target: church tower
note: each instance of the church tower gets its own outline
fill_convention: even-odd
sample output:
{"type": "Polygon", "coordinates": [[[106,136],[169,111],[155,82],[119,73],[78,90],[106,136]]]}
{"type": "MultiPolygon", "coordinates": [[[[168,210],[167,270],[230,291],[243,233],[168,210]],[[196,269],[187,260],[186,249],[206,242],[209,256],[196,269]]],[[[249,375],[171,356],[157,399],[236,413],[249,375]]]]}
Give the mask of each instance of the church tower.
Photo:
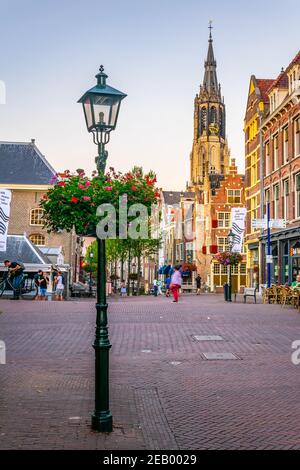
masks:
{"type": "Polygon", "coordinates": [[[229,173],[229,153],[226,138],[226,120],[224,100],[221,95],[221,87],[218,82],[216,69],[217,65],[214,55],[212,34],[211,31],[212,27],[210,23],[209,29],[210,29],[208,44],[208,49],[203,82],[200,88],[200,92],[196,95],[194,103],[194,135],[193,146],[190,158],[190,179],[189,188],[193,190],[203,190],[209,186],[209,181],[216,179],[210,175],[217,175],[221,176],[229,173]]]}

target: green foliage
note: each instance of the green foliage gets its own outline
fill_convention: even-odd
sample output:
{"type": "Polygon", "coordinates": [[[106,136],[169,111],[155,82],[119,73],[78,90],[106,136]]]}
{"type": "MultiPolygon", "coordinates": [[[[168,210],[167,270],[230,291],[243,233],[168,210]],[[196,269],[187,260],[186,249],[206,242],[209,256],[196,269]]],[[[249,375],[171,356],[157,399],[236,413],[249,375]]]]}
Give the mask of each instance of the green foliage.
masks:
{"type": "Polygon", "coordinates": [[[54,185],[43,198],[41,202],[41,206],[45,211],[44,219],[46,228],[50,231],[55,231],[62,230],[71,231],[74,227],[77,234],[86,235],[95,233],[95,228],[99,220],[96,214],[97,207],[102,204],[109,203],[113,205],[118,217],[119,201],[119,197],[127,196],[128,206],[138,203],[143,204],[148,210],[150,216],[150,210],[152,205],[157,203],[159,196],[159,192],[155,185],[156,181],[155,174],[151,172],[144,174],[142,168],[134,167],[132,171],[125,174],[116,173],[112,167],[106,174],[94,176],[91,179],[86,176],[83,170],[78,170],[74,175],[67,171],[62,175],[58,175],[53,181],[54,185]]]}

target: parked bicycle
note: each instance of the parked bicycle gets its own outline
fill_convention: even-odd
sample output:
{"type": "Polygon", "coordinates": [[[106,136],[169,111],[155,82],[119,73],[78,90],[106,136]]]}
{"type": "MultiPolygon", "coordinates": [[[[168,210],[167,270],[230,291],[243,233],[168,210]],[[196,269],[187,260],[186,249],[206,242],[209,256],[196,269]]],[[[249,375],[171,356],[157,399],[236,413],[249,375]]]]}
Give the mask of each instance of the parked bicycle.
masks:
{"type": "MultiPolygon", "coordinates": [[[[28,278],[28,274],[24,274],[24,277],[18,288],[19,290],[20,297],[23,299],[33,300],[36,296],[37,294],[37,290],[35,286],[34,279],[30,279],[28,278]]],[[[13,281],[11,277],[10,277],[8,273],[6,273],[6,274],[0,281],[0,298],[2,297],[5,291],[11,291],[12,295],[13,295],[14,290],[13,281]]]]}

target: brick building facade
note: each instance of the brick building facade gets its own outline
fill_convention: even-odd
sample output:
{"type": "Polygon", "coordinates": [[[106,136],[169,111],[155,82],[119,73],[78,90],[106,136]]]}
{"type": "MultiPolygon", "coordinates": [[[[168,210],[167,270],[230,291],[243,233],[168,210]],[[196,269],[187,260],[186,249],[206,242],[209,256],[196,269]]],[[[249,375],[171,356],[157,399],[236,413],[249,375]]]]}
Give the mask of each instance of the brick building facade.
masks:
{"type": "MultiPolygon", "coordinates": [[[[212,259],[214,254],[228,250],[227,237],[232,226],[231,215],[231,209],[235,207],[243,207],[245,203],[244,186],[244,176],[238,174],[234,158],[231,163],[226,136],[226,113],[224,99],[221,94],[221,87],[217,79],[216,64],[214,56],[211,33],[210,32],[208,51],[203,82],[200,88],[200,93],[196,95],[194,106],[194,137],[191,155],[191,162],[190,181],[188,185],[188,191],[195,192],[194,221],[195,238],[193,243],[194,249],[194,260],[197,265],[197,269],[204,282],[213,290],[219,291],[223,289],[223,285],[227,280],[227,269],[212,259]]],[[[239,291],[246,283],[245,271],[246,266],[245,261],[235,268],[232,277],[234,291],[239,291]]]]}
{"type": "MultiPolygon", "coordinates": [[[[271,266],[271,282],[280,284],[293,282],[300,271],[300,51],[285,70],[283,69],[277,78],[271,81],[270,85],[265,93],[267,100],[263,107],[262,119],[258,131],[261,137],[261,151],[263,155],[263,165],[261,169],[263,181],[263,188],[260,193],[261,209],[261,215],[266,214],[267,204],[270,203],[270,213],[271,219],[286,219],[286,229],[271,229],[271,252],[273,259],[271,266]]],[[[260,243],[259,255],[261,268],[260,273],[260,282],[266,282],[266,231],[258,236],[260,243]]],[[[257,214],[252,213],[248,204],[247,238],[249,250],[252,233],[251,220],[257,218],[257,214]]],[[[252,187],[249,183],[249,171],[246,180],[247,201],[249,201],[252,187]]],[[[249,170],[249,153],[247,152],[248,134],[246,133],[246,165],[249,170]]],[[[246,121],[248,117],[246,131],[249,129],[249,114],[247,108],[246,121]]]]}

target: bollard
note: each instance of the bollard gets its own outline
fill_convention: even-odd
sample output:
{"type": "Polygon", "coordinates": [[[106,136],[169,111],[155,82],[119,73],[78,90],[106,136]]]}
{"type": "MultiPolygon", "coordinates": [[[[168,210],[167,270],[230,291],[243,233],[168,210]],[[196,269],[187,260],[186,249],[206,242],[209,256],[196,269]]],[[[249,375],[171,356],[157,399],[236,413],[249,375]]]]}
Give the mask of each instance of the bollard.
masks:
{"type": "Polygon", "coordinates": [[[5,343],[4,341],[0,341],[0,364],[6,364],[6,348],[5,343]]]}
{"type": "Polygon", "coordinates": [[[229,287],[228,283],[224,283],[223,288],[224,286],[224,297],[225,301],[228,301],[229,299],[229,294],[228,289],[229,291],[229,287]]]}

